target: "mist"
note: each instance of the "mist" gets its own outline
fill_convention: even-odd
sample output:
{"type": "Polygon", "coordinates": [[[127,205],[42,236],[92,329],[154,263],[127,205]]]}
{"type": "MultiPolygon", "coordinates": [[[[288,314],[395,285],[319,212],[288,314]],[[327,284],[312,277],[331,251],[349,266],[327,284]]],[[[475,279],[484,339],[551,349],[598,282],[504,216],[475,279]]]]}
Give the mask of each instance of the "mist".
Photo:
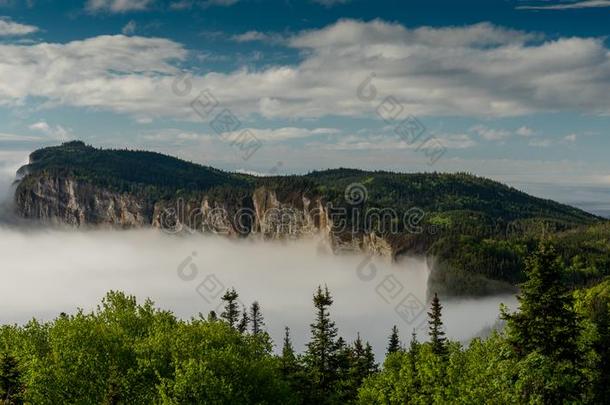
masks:
{"type": "MultiPolygon", "coordinates": [[[[120,290],[134,295],[140,300],[150,297],[160,308],[172,310],[177,316],[187,319],[212,310],[219,311],[222,304],[220,297],[227,288],[235,287],[243,304],[249,306],[252,301],[258,300],[262,308],[268,330],[276,344],[281,344],[284,326],[290,327],[296,348],[301,349],[309,337],[309,325],[313,320],[312,296],[318,285],[327,285],[335,300],[331,313],[344,339],[354,341],[358,332],[371,343],[379,356],[383,355],[390,328],[397,324],[405,341],[415,327],[421,340],[426,338],[426,287],[429,270],[424,258],[409,258],[393,263],[360,255],[338,256],[328,252],[315,240],[279,242],[245,240],[237,241],[215,236],[193,235],[186,237],[169,236],[152,229],[132,231],[91,231],[39,230],[0,227],[0,269],[2,282],[0,286],[0,320],[4,323],[23,323],[32,318],[51,320],[61,312],[72,313],[79,307],[87,311],[93,310],[108,290],[120,290]],[[403,299],[409,309],[400,316],[394,309],[403,299]]],[[[445,328],[450,338],[465,341],[496,321],[500,302],[514,304],[514,297],[507,296],[473,300],[443,300],[445,328]]]]}

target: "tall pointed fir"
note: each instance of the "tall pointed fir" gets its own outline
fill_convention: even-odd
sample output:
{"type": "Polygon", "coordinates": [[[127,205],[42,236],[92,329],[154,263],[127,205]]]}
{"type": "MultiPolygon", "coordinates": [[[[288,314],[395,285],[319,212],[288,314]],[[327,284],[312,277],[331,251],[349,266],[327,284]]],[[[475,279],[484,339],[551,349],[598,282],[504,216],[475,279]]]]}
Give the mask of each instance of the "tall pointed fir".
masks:
{"type": "Polygon", "coordinates": [[[221,314],[221,318],[228,322],[231,327],[236,327],[237,322],[239,317],[238,298],[238,294],[233,287],[232,289],[226,291],[224,295],[221,298],[225,303],[224,311],[221,314]]]}
{"type": "Polygon", "coordinates": [[[238,331],[241,333],[246,333],[248,329],[248,325],[250,321],[251,320],[245,307],[243,307],[242,310],[242,315],[237,327],[238,331]]]}
{"type": "Polygon", "coordinates": [[[431,310],[428,314],[429,320],[428,322],[429,326],[429,334],[433,353],[442,356],[446,355],[447,351],[445,333],[443,329],[442,316],[442,306],[438,297],[437,293],[435,293],[431,305],[431,310]]]}
{"type": "Polygon", "coordinates": [[[386,351],[386,355],[390,355],[390,354],[398,352],[400,349],[400,343],[398,327],[395,324],[392,328],[392,331],[389,340],[388,346],[386,351]]]}
{"type": "Polygon", "coordinates": [[[522,284],[518,297],[519,311],[512,314],[507,313],[506,309],[502,309],[502,318],[507,321],[507,337],[518,356],[523,357],[535,351],[558,360],[576,361],[580,355],[577,346],[577,340],[580,333],[576,314],[573,308],[573,300],[572,296],[562,281],[564,267],[550,241],[541,242],[536,252],[527,259],[525,269],[528,280],[522,284]]]}
{"type": "Polygon", "coordinates": [[[253,335],[257,335],[261,333],[263,329],[264,325],[264,319],[262,314],[260,308],[258,301],[254,301],[251,306],[250,310],[251,330],[253,335]]]}
{"type": "Polygon", "coordinates": [[[336,375],[337,335],[338,332],[334,322],[330,319],[329,308],[333,304],[333,300],[326,286],[323,290],[320,285],[313,298],[315,310],[315,321],[310,325],[311,333],[311,340],[307,343],[307,347],[304,359],[307,367],[313,387],[311,394],[312,394],[314,402],[322,403],[326,403],[331,396],[332,386],[335,380],[336,375]]]}

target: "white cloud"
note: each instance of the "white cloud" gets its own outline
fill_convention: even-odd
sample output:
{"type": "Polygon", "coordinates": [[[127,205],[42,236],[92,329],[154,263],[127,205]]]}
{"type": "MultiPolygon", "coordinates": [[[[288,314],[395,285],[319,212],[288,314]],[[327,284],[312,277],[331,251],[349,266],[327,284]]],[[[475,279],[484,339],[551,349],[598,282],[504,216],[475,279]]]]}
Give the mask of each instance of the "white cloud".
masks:
{"type": "Polygon", "coordinates": [[[137,23],[133,20],[131,20],[123,27],[121,32],[126,35],[133,35],[135,32],[137,28],[137,23]]]}
{"type": "Polygon", "coordinates": [[[576,141],[577,139],[577,134],[573,133],[572,134],[566,135],[563,139],[568,142],[572,142],[572,143],[576,141]]]}
{"type": "MultiPolygon", "coordinates": [[[[204,89],[209,89],[220,102],[237,114],[259,113],[266,117],[314,118],[329,115],[356,116],[375,116],[375,110],[385,97],[392,96],[399,101],[404,114],[425,115],[511,116],[546,111],[571,111],[610,115],[610,53],[602,39],[574,37],[543,41],[538,35],[502,28],[486,23],[457,27],[407,29],[403,25],[376,20],[368,22],[343,20],[321,29],[305,31],[288,38],[288,45],[302,51],[302,60],[298,63],[253,70],[245,68],[230,72],[194,73],[191,78],[192,90],[188,96],[178,96],[172,92],[173,75],[178,73],[177,62],[186,61],[187,52],[181,44],[166,39],[118,36],[101,36],[64,44],[0,45],[0,105],[23,103],[27,97],[42,98],[52,105],[65,105],[96,108],[130,114],[141,119],[168,117],[183,119],[196,117],[188,104],[204,89]],[[376,99],[364,102],[357,96],[359,87],[373,71],[376,99]]],[[[502,133],[487,133],[488,137],[503,137],[502,133]]]]}
{"type": "Polygon", "coordinates": [[[549,139],[533,139],[529,141],[529,146],[536,147],[544,148],[548,147],[552,145],[552,141],[549,139]]]}
{"type": "Polygon", "coordinates": [[[601,8],[610,7],[610,0],[585,0],[587,1],[565,2],[554,4],[526,5],[522,6],[518,6],[517,9],[528,10],[562,10],[573,9],[596,8],[601,8]]]}
{"type": "Polygon", "coordinates": [[[41,141],[42,139],[41,137],[33,136],[28,136],[12,134],[4,133],[0,133],[0,142],[11,141],[18,141],[16,142],[23,141],[21,142],[30,141],[41,141]]]}
{"type": "Polygon", "coordinates": [[[39,30],[36,26],[28,25],[17,23],[6,17],[0,17],[0,37],[5,36],[18,36],[27,35],[39,31],[39,30]]]}
{"type": "Polygon", "coordinates": [[[41,121],[30,125],[28,128],[34,131],[40,132],[56,140],[61,141],[67,141],[70,137],[70,131],[66,129],[60,125],[53,126],[49,125],[46,121],[41,121]]]}
{"type": "Polygon", "coordinates": [[[248,31],[242,34],[232,36],[231,39],[237,42],[242,42],[261,41],[265,41],[270,39],[269,35],[262,32],[256,31],[248,31]]]}
{"type": "Polygon", "coordinates": [[[181,0],[170,3],[170,8],[174,10],[187,10],[197,6],[202,8],[206,8],[214,6],[224,7],[228,7],[233,5],[239,2],[239,0],[206,0],[202,1],[190,0],[181,0]]]}
{"type": "Polygon", "coordinates": [[[534,135],[535,133],[536,132],[532,129],[526,126],[521,126],[523,127],[518,128],[516,132],[517,135],[524,137],[529,137],[534,135]]]}
{"type": "Polygon", "coordinates": [[[148,9],[152,4],[154,0],[88,0],[86,4],[86,9],[91,12],[99,12],[122,13],[133,11],[143,11],[148,9]]]}
{"type": "Polygon", "coordinates": [[[500,129],[495,129],[487,127],[483,125],[477,125],[470,129],[484,139],[490,141],[501,141],[508,138],[513,134],[509,131],[500,129]]]}

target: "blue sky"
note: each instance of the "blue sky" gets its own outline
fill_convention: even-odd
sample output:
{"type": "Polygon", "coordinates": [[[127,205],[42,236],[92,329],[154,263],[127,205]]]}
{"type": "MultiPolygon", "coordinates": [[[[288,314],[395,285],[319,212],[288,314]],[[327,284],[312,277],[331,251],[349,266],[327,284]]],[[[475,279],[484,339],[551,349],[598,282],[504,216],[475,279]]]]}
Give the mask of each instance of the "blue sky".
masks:
{"type": "Polygon", "coordinates": [[[0,166],[8,171],[21,162],[29,150],[71,139],[81,139],[96,146],[152,149],[221,168],[256,173],[292,173],[340,166],[403,171],[467,171],[501,180],[535,194],[578,205],[602,214],[610,211],[610,163],[607,157],[610,144],[610,44],[607,38],[610,24],[610,0],[528,1],[375,1],[353,0],[286,1],[212,0],[205,1],[111,0],[45,1],[0,0],[0,166]],[[396,127],[404,117],[415,117],[425,129],[421,140],[410,142],[396,135],[396,127]],[[219,104],[205,119],[197,115],[190,104],[205,89],[219,104]],[[240,124],[220,135],[210,123],[225,108],[240,124]],[[245,130],[260,145],[248,159],[235,143],[245,130]],[[421,142],[430,139],[438,141],[445,151],[433,164],[421,142]],[[372,101],[358,96],[358,88],[369,77],[374,77],[364,89],[377,91],[372,101]],[[173,86],[191,84],[188,94],[178,94],[173,86]]]}

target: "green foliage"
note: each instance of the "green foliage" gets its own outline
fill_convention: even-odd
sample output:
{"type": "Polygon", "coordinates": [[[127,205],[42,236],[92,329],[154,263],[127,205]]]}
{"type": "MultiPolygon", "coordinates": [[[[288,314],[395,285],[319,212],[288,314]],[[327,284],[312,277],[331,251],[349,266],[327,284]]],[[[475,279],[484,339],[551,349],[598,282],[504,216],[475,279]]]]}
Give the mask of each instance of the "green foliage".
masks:
{"type": "Polygon", "coordinates": [[[433,353],[440,356],[445,356],[447,353],[445,333],[443,329],[442,316],[442,306],[438,297],[437,293],[435,293],[431,305],[431,310],[428,314],[429,320],[428,322],[429,326],[429,334],[433,353]]]}
{"type": "Polygon", "coordinates": [[[24,399],[26,403],[45,404],[73,403],[94,404],[209,403],[213,404],[244,403],[277,403],[291,400],[291,390],[282,378],[278,362],[271,354],[270,343],[239,333],[224,322],[193,320],[187,322],[176,319],[171,313],[155,309],[150,301],[138,306],[134,298],[120,293],[109,293],[96,312],[61,316],[49,323],[31,322],[22,327],[5,326],[0,329],[0,347],[5,347],[23,367],[24,399]]]}

